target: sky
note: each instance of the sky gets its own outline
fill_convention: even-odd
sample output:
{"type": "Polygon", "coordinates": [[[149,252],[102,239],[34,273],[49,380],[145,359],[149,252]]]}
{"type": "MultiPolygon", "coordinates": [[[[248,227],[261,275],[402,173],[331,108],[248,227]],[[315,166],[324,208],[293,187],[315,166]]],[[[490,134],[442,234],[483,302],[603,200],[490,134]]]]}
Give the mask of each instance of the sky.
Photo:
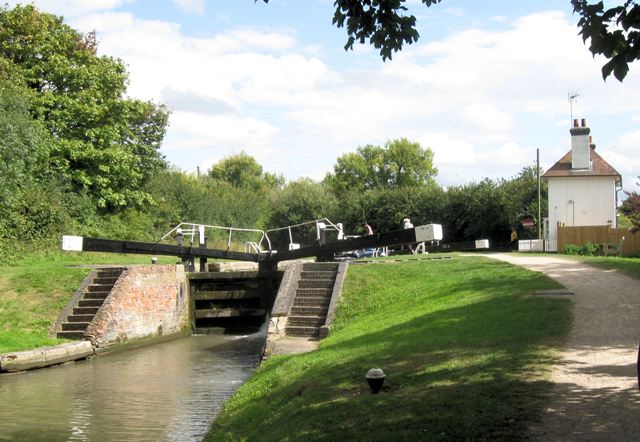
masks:
{"type": "Polygon", "coordinates": [[[99,54],[120,58],[127,66],[130,78],[128,96],[164,104],[171,110],[169,125],[161,150],[171,164],[186,172],[205,171],[219,160],[242,151],[253,156],[268,172],[284,175],[288,181],[306,176],[319,181],[330,171],[339,156],[368,144],[380,145],[403,136],[433,150],[438,183],[447,187],[484,179],[513,178],[524,167],[534,165],[539,148],[542,168],[547,170],[570,149],[570,118],[586,118],[598,151],[622,176],[625,191],[639,191],[640,157],[640,61],[635,64],[622,84],[612,77],[604,82],[599,71],[604,61],[591,55],[580,38],[569,0],[512,1],[444,0],[438,6],[426,7],[418,0],[406,0],[410,12],[416,16],[421,39],[384,63],[373,47],[357,44],[353,51],[345,52],[346,31],[332,26],[333,0],[229,0],[33,0],[39,9],[63,16],[67,24],[82,32],[97,31],[99,54]],[[579,94],[571,107],[568,94],[579,94]]]}

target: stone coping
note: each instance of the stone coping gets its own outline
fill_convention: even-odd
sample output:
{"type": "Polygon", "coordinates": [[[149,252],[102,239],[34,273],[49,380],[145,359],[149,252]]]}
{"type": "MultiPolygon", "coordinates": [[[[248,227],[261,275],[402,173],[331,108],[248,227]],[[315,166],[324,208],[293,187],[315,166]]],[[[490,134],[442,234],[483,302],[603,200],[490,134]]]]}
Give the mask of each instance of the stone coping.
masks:
{"type": "Polygon", "coordinates": [[[13,353],[0,354],[0,372],[11,372],[22,371],[54,365],[89,357],[95,355],[93,347],[89,341],[73,341],[75,342],[66,343],[55,346],[45,347],[13,353]]]}

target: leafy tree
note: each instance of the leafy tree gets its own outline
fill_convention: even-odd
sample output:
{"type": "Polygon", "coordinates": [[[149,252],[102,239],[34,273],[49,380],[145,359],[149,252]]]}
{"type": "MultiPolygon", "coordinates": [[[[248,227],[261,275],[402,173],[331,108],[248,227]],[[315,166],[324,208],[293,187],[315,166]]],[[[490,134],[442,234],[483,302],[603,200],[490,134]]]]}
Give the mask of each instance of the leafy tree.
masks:
{"type": "Polygon", "coordinates": [[[629,219],[632,225],[631,229],[633,233],[640,231],[640,195],[636,192],[626,192],[627,197],[620,207],[620,212],[629,219]]]}
{"type": "MultiPolygon", "coordinates": [[[[269,229],[289,226],[321,218],[327,218],[332,219],[336,209],[336,200],[323,183],[319,183],[307,178],[303,178],[286,184],[282,190],[271,192],[268,199],[269,211],[266,225],[269,229]]],[[[312,242],[316,236],[314,228],[308,229],[299,229],[294,232],[294,241],[301,242],[312,242]]],[[[279,234],[271,234],[270,238],[275,246],[282,246],[289,243],[288,232],[284,231],[279,234]]]]}
{"type": "MultiPolygon", "coordinates": [[[[612,73],[621,82],[628,72],[628,64],[640,58],[640,7],[636,0],[624,0],[621,5],[605,8],[602,0],[592,4],[589,0],[571,0],[574,12],[580,15],[578,26],[584,40],[591,39],[589,50],[595,55],[600,53],[610,60],[601,70],[605,79],[612,73]]],[[[393,53],[401,50],[404,44],[412,44],[419,39],[415,16],[406,14],[405,0],[334,0],[335,10],[332,24],[340,28],[345,27],[348,37],[345,50],[353,49],[353,45],[357,41],[362,44],[368,42],[378,49],[383,61],[392,58],[393,53]]],[[[427,6],[438,4],[443,0],[420,0],[427,6]]],[[[266,4],[270,0],[263,0],[266,4]]]]}
{"type": "Polygon", "coordinates": [[[369,145],[358,148],[356,152],[345,154],[337,159],[333,174],[327,174],[325,181],[336,194],[340,194],[353,190],[361,190],[383,188],[417,187],[433,183],[433,179],[437,174],[437,170],[433,165],[433,151],[429,148],[422,148],[419,143],[414,143],[404,138],[387,142],[384,147],[369,145]]]}
{"type": "Polygon", "coordinates": [[[63,23],[62,17],[38,11],[33,5],[0,8],[0,55],[13,63],[24,82],[35,93],[30,105],[31,115],[43,122],[53,138],[49,156],[52,168],[72,183],[76,191],[86,191],[93,196],[99,207],[115,211],[128,206],[144,206],[149,200],[149,195],[142,190],[144,184],[156,171],[166,167],[159,148],[165,132],[168,114],[165,108],[151,103],[126,98],[125,94],[128,81],[126,69],[121,61],[96,54],[97,45],[94,34],[83,35],[63,23]]]}
{"type": "MultiPolygon", "coordinates": [[[[536,166],[528,166],[523,168],[515,178],[508,180],[501,180],[499,184],[502,189],[503,202],[505,207],[507,218],[511,226],[517,226],[521,219],[525,216],[533,216],[537,219],[537,197],[538,199],[536,166]]],[[[541,187],[541,213],[543,217],[548,211],[548,186],[546,182],[542,180],[541,187]]],[[[541,220],[536,221],[541,222],[541,220]]]]}
{"type": "Polygon", "coordinates": [[[594,55],[599,54],[603,55],[609,60],[602,68],[602,73],[604,80],[612,73],[621,82],[629,72],[629,63],[640,59],[640,5],[634,0],[625,0],[623,4],[609,8],[605,8],[603,2],[591,3],[586,0],[571,0],[575,14],[579,14],[580,18],[578,25],[581,29],[579,33],[585,42],[590,39],[589,49],[594,55]]]}
{"type": "Polygon", "coordinates": [[[224,181],[238,188],[244,188],[256,190],[273,188],[284,185],[284,178],[280,176],[263,171],[263,167],[251,156],[243,152],[227,157],[215,164],[209,171],[209,176],[214,179],[224,181]]]}

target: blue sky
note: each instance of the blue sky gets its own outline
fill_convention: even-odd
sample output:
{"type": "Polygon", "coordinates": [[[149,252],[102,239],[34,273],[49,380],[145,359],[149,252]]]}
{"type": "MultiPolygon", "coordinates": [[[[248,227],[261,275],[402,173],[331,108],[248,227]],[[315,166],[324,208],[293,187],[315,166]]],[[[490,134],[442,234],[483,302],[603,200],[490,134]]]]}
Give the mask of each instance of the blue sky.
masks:
{"type": "Polygon", "coordinates": [[[421,39],[383,64],[373,47],[359,45],[353,52],[344,52],[345,32],[332,26],[333,0],[272,0],[267,4],[246,0],[35,0],[38,8],[64,16],[67,23],[81,31],[97,30],[101,53],[121,58],[129,67],[131,96],[166,104],[173,111],[162,151],[170,162],[185,171],[205,170],[218,160],[241,151],[253,155],[269,172],[282,173],[289,180],[304,176],[322,180],[340,155],[367,144],[384,144],[387,140],[406,137],[434,150],[440,185],[452,186],[488,178],[511,177],[535,161],[536,148],[540,148],[542,168],[548,168],[570,148],[568,92],[577,91],[580,95],[574,106],[574,117],[586,117],[599,153],[621,173],[625,190],[640,190],[635,184],[640,171],[640,62],[636,64],[623,84],[611,78],[605,84],[600,75],[601,60],[594,60],[580,39],[568,0],[511,1],[446,0],[428,9],[418,0],[406,1],[417,20],[421,39]]]}

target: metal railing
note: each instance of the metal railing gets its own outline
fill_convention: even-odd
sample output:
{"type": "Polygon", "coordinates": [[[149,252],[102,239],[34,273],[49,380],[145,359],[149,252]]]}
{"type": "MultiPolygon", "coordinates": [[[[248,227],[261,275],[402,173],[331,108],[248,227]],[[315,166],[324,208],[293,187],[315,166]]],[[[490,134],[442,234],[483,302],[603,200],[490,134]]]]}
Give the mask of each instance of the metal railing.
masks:
{"type": "Polygon", "coordinates": [[[207,236],[207,230],[222,231],[228,232],[227,239],[227,250],[230,250],[234,232],[240,232],[255,233],[260,235],[259,241],[253,243],[258,245],[258,249],[261,249],[260,245],[266,240],[269,252],[271,249],[271,244],[269,239],[264,230],[258,229],[239,228],[231,227],[181,222],[162,237],[158,242],[162,241],[173,235],[177,236],[180,235],[184,238],[189,238],[192,245],[197,237],[199,244],[205,244],[207,236]]]}

